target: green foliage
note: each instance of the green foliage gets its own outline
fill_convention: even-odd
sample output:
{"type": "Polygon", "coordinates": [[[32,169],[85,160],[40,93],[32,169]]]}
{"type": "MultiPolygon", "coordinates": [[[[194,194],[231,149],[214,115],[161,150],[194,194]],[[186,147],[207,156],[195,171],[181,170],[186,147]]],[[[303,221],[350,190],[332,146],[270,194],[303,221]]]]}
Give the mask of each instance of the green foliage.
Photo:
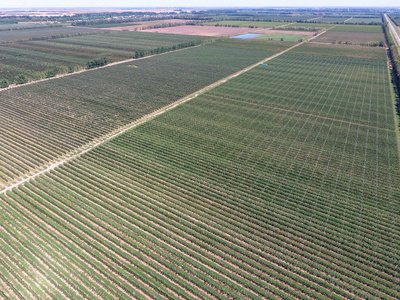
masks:
{"type": "MultiPolygon", "coordinates": [[[[144,115],[171,103],[224,77],[275,53],[275,50],[268,50],[269,42],[263,41],[244,43],[228,40],[158,56],[134,62],[135,68],[131,67],[132,62],[65,77],[55,80],[46,81],[29,86],[29,88],[12,90],[2,96],[2,103],[7,103],[15,114],[4,113],[6,118],[12,118],[12,122],[33,124],[30,130],[20,134],[19,138],[29,145],[38,145],[36,150],[30,147],[28,153],[23,146],[16,152],[22,154],[8,157],[9,164],[21,166],[10,172],[5,168],[0,168],[0,179],[11,180],[16,174],[23,175],[26,169],[22,167],[27,163],[33,167],[39,167],[43,162],[47,162],[64,153],[131,122],[144,115]],[[31,112],[29,114],[21,113],[21,107],[31,112]],[[23,158],[26,154],[30,158],[23,158]]],[[[2,136],[12,140],[13,128],[2,136]]]]}
{"type": "Polygon", "coordinates": [[[50,78],[56,76],[56,73],[54,69],[47,69],[45,72],[45,78],[50,78]]]}
{"type": "Polygon", "coordinates": [[[305,54],[329,56],[334,57],[347,57],[360,58],[371,59],[386,60],[386,52],[384,48],[380,47],[365,47],[358,45],[353,45],[345,44],[338,40],[334,45],[330,44],[316,43],[306,43],[292,50],[293,53],[300,53],[305,54]]]}
{"type": "MultiPolygon", "coordinates": [[[[269,61],[267,66],[258,66],[100,145],[83,155],[0,196],[2,236],[3,273],[13,272],[13,282],[5,282],[16,290],[31,278],[21,276],[27,265],[33,265],[47,279],[38,288],[58,283],[58,288],[70,299],[77,290],[84,299],[95,299],[94,291],[106,298],[127,298],[134,293],[137,298],[181,298],[255,299],[309,299],[398,298],[396,252],[400,247],[400,229],[392,226],[399,214],[399,157],[386,60],[289,52],[269,61]]],[[[44,103],[39,116],[55,118],[31,128],[32,134],[44,133],[47,124],[61,129],[52,131],[51,140],[39,139],[41,154],[89,136],[94,130],[105,131],[107,123],[142,107],[152,111],[167,104],[164,97],[176,98],[199,87],[198,82],[215,80],[223,67],[230,74],[251,56],[254,62],[258,59],[253,49],[237,49],[211,45],[136,61],[134,69],[128,64],[68,77],[65,86],[58,86],[62,92],[75,83],[87,87],[96,82],[95,89],[71,89],[63,99],[40,95],[40,100],[52,99],[56,104],[44,103]],[[86,124],[74,123],[75,132],[71,131],[69,114],[86,124]],[[45,115],[45,107],[60,108],[61,114],[51,108],[45,115]],[[134,81],[127,75],[135,73],[134,81]]],[[[31,111],[33,117],[23,116],[23,122],[35,125],[36,111],[31,111]]],[[[7,108],[20,99],[12,93],[7,108]]],[[[29,91],[30,101],[36,95],[29,91]]]]}
{"type": "Polygon", "coordinates": [[[21,74],[17,74],[19,75],[15,76],[13,83],[18,84],[23,84],[28,82],[28,80],[25,75],[21,74]]]}
{"type": "MultiPolygon", "coordinates": [[[[131,58],[135,51],[148,51],[158,48],[171,48],[177,45],[187,43],[193,40],[210,40],[210,37],[197,37],[182,35],[164,34],[140,32],[117,32],[105,34],[94,34],[84,35],[84,32],[75,32],[77,36],[64,37],[60,43],[57,39],[51,39],[45,38],[35,41],[8,43],[3,43],[0,47],[0,56],[7,59],[2,59],[3,68],[0,68],[0,77],[12,81],[14,77],[20,73],[28,74],[33,79],[37,79],[46,78],[45,73],[47,69],[53,69],[56,74],[60,74],[77,71],[87,68],[87,62],[98,58],[105,57],[108,63],[119,61],[131,58]]],[[[91,62],[90,65],[97,65],[97,62],[91,62]]],[[[80,30],[78,27],[72,29],[80,30]]]]}
{"type": "Polygon", "coordinates": [[[89,69],[90,69],[106,65],[108,61],[107,58],[99,58],[87,62],[86,64],[86,68],[89,69]]]}
{"type": "Polygon", "coordinates": [[[182,43],[168,47],[159,47],[154,49],[146,50],[140,50],[136,51],[133,58],[135,58],[135,59],[151,55],[154,55],[174,50],[176,50],[191,47],[198,45],[199,45],[204,42],[200,40],[198,41],[192,41],[184,43],[182,43]]]}
{"type": "Polygon", "coordinates": [[[225,20],[223,21],[204,23],[205,26],[234,27],[239,27],[260,28],[269,28],[282,25],[286,24],[283,22],[273,22],[253,21],[241,21],[229,20],[225,20]]]}
{"type": "MultiPolygon", "coordinates": [[[[307,43],[233,78],[166,112],[131,129],[59,167],[0,195],[1,251],[2,286],[7,293],[17,298],[120,299],[124,298],[207,299],[345,299],[358,298],[399,299],[397,258],[400,247],[400,229],[396,224],[400,211],[399,196],[400,163],[385,49],[336,45],[311,45],[307,43]]],[[[216,43],[44,82],[4,92],[1,101],[1,150],[3,154],[0,171],[1,184],[10,183],[70,152],[222,78],[271,55],[289,44],[279,42],[258,40],[250,41],[225,40],[216,43]]]]}
{"type": "Polygon", "coordinates": [[[400,49],[396,42],[390,33],[390,29],[385,20],[385,24],[383,26],[385,34],[387,39],[390,52],[391,59],[393,66],[393,70],[394,76],[393,80],[395,80],[397,84],[397,86],[400,86],[400,49]]]}
{"type": "Polygon", "coordinates": [[[9,85],[9,83],[7,79],[0,79],[0,88],[7,88],[9,85]]]}

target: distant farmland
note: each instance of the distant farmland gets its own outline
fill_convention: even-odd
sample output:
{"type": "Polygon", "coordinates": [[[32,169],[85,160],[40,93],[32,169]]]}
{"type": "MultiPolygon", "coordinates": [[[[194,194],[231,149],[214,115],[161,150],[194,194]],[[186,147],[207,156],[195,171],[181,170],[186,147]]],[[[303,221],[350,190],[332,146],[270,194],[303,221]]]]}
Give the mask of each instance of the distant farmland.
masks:
{"type": "Polygon", "coordinates": [[[245,41],[230,40],[136,61],[53,80],[2,92],[0,96],[2,108],[0,112],[1,141],[0,150],[7,158],[0,162],[0,187],[9,181],[19,177],[63,154],[87,143],[140,117],[181,98],[209,84],[288,47],[292,43],[285,43],[270,41],[245,41]]]}
{"type": "Polygon", "coordinates": [[[206,23],[203,25],[212,26],[229,26],[246,27],[265,28],[269,28],[287,24],[284,22],[275,22],[245,21],[241,21],[225,20],[223,21],[222,21],[206,23]]]}
{"type": "Polygon", "coordinates": [[[2,196],[2,259],[0,263],[4,270],[0,283],[15,298],[53,296],[75,298],[168,298],[240,298],[251,299],[280,298],[301,299],[381,298],[399,299],[396,250],[400,245],[398,219],[399,175],[398,129],[394,121],[387,66],[382,48],[380,58],[356,58],[350,48],[342,48],[343,56],[330,57],[300,53],[307,48],[285,54],[253,69],[98,147],[79,158],[2,196]],[[36,287],[37,280],[44,283],[36,287]]]}
{"type": "Polygon", "coordinates": [[[106,58],[108,63],[133,58],[136,51],[145,51],[163,47],[167,49],[177,45],[195,41],[201,41],[207,39],[206,37],[197,36],[173,35],[164,35],[155,33],[133,32],[113,32],[106,34],[100,34],[58,38],[46,40],[19,42],[2,45],[0,45],[0,79],[6,79],[12,82],[17,75],[21,74],[25,76],[30,80],[36,80],[46,77],[45,72],[50,69],[55,74],[71,72],[86,68],[87,62],[98,58],[106,58]]]}
{"type": "MultiPolygon", "coordinates": [[[[59,17],[65,23],[124,24],[140,18],[156,21],[167,16],[182,19],[194,18],[198,21],[251,22],[288,21],[278,30],[216,26],[181,26],[161,29],[171,32],[195,29],[209,35],[235,30],[268,32],[294,41],[268,40],[268,35],[245,39],[217,38],[137,32],[120,32],[7,43],[0,46],[0,70],[14,71],[14,67],[40,73],[39,67],[70,63],[80,66],[93,57],[118,62],[135,49],[135,58],[125,62],[0,90],[0,299],[24,300],[61,299],[103,300],[110,299],[305,299],[400,299],[399,253],[400,249],[400,133],[395,84],[391,68],[398,66],[390,56],[396,48],[364,43],[382,38],[382,26],[335,24],[344,20],[379,18],[377,9],[239,9],[235,9],[132,13],[125,10],[59,17]],[[304,43],[295,37],[308,36],[304,43]],[[339,37],[342,43],[332,43],[339,37]]],[[[0,24],[0,31],[28,31],[24,24],[0,24]]],[[[1,19],[4,23],[45,17],[11,15],[1,19]]]]}
{"type": "Polygon", "coordinates": [[[370,45],[374,45],[378,46],[380,43],[383,48],[385,38],[381,26],[375,26],[371,25],[367,26],[357,25],[340,25],[332,28],[322,35],[313,41],[314,42],[338,43],[355,44],[370,45]]]}
{"type": "Polygon", "coordinates": [[[0,29],[0,43],[5,43],[21,41],[27,41],[35,39],[46,39],[51,38],[57,36],[62,36],[80,34],[97,33],[104,32],[104,30],[88,28],[51,26],[29,25],[30,26],[24,25],[12,24],[14,25],[3,25],[0,29]],[[18,30],[1,30],[2,29],[13,29],[17,26],[18,30]]]}

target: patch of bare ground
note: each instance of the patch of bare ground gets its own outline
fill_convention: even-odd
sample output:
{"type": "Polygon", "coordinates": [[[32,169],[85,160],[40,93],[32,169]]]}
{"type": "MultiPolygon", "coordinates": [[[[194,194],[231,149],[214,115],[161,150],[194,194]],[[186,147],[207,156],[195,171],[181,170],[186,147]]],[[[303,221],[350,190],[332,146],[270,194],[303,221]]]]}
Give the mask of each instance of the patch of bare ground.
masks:
{"type": "Polygon", "coordinates": [[[146,29],[142,31],[147,32],[154,32],[166,34],[174,34],[191,35],[204,36],[215,37],[219,37],[231,35],[236,35],[246,33],[251,33],[260,31],[260,29],[254,28],[224,27],[206,26],[185,25],[181,26],[169,27],[164,28],[146,29]]]}

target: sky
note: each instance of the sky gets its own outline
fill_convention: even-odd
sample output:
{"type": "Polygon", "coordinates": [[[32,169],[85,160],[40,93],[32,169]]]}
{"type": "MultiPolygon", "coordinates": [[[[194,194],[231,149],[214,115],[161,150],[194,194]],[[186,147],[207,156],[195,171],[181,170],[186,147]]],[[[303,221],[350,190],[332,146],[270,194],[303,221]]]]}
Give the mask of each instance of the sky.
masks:
{"type": "Polygon", "coordinates": [[[0,0],[0,8],[21,8],[44,7],[246,7],[253,6],[257,7],[276,6],[293,6],[297,7],[302,6],[352,6],[395,6],[400,7],[400,0],[313,0],[282,0],[278,1],[274,0],[147,0],[145,1],[131,0],[51,0],[0,0]]]}

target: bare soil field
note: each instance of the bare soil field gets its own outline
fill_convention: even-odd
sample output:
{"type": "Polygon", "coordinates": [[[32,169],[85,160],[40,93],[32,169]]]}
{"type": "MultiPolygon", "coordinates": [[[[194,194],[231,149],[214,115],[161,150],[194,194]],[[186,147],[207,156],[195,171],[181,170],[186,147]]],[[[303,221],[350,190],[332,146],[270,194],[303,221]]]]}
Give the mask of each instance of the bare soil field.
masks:
{"type": "Polygon", "coordinates": [[[158,25],[168,23],[185,23],[192,20],[180,19],[170,19],[166,20],[160,20],[144,22],[140,22],[139,25],[137,22],[132,24],[132,26],[128,26],[110,27],[105,28],[105,29],[112,30],[130,30],[128,31],[140,30],[145,27],[158,25]]]}
{"type": "Polygon", "coordinates": [[[190,35],[207,36],[216,37],[230,35],[234,35],[246,33],[250,32],[252,33],[261,31],[260,29],[254,28],[245,28],[225,27],[203,26],[194,26],[188,25],[186,26],[181,26],[162,28],[143,30],[145,32],[153,32],[169,34],[177,34],[190,35]]]}
{"type": "Polygon", "coordinates": [[[301,36],[305,35],[310,36],[314,34],[314,32],[298,31],[288,31],[264,29],[260,28],[231,27],[199,26],[186,25],[180,26],[172,27],[143,30],[145,32],[153,32],[171,34],[196,35],[201,36],[220,37],[218,36],[235,35],[249,33],[274,34],[275,33],[297,35],[301,36]]]}

